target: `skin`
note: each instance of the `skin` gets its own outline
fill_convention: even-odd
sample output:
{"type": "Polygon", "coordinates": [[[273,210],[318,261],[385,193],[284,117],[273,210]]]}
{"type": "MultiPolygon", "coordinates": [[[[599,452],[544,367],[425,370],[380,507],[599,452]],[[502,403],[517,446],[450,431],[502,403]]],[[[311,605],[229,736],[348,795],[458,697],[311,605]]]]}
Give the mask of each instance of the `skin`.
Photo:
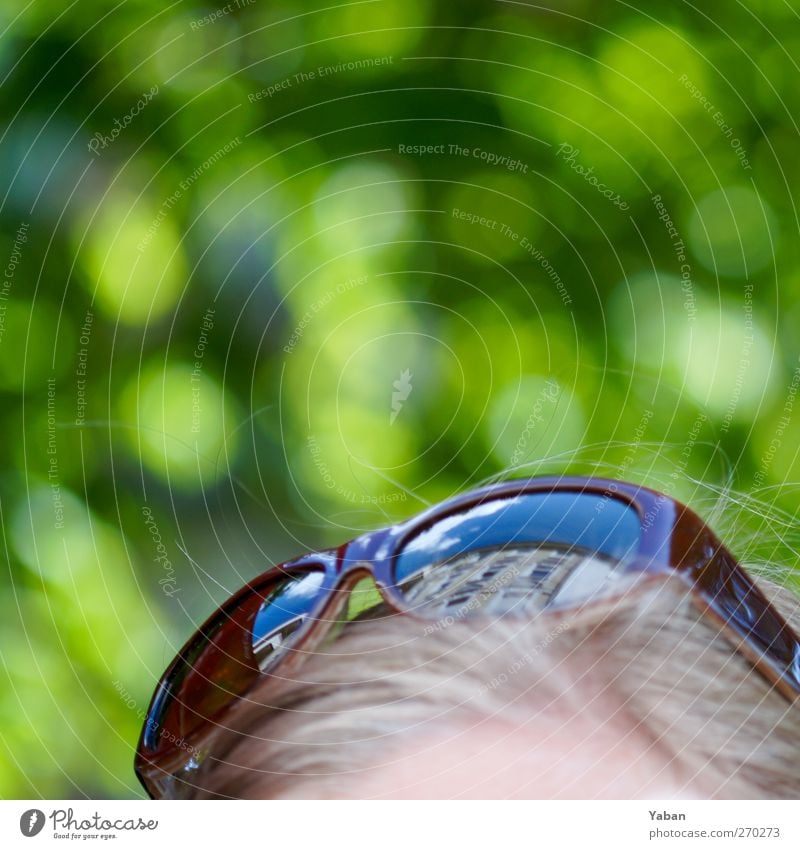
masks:
{"type": "Polygon", "coordinates": [[[660,746],[635,729],[624,728],[619,720],[599,721],[586,710],[566,717],[558,708],[538,715],[535,721],[521,726],[496,717],[468,727],[443,727],[420,740],[417,746],[393,757],[387,756],[371,770],[339,777],[334,784],[322,786],[313,781],[299,785],[293,798],[400,799],[668,799],[708,798],[707,792],[675,766],[660,746]]]}
{"type": "Polygon", "coordinates": [[[575,717],[560,728],[512,729],[498,723],[487,724],[443,740],[432,739],[404,759],[379,767],[370,776],[357,779],[352,788],[352,798],[435,799],[649,799],[686,798],[685,781],[681,781],[662,754],[641,737],[634,734],[621,738],[615,730],[575,717]]]}

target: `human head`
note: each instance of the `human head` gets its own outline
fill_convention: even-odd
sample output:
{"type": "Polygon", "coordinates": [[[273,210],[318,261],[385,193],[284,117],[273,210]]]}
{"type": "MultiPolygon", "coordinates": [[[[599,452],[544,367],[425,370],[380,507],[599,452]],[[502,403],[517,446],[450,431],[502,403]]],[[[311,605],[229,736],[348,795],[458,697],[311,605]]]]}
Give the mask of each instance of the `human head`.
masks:
{"type": "MultiPolygon", "coordinates": [[[[197,797],[304,798],[798,798],[800,777],[796,767],[800,736],[800,710],[778,694],[693,607],[684,586],[669,582],[600,606],[555,626],[545,615],[531,621],[464,619],[435,630],[390,612],[351,623],[338,638],[305,657],[291,678],[263,683],[241,701],[227,731],[219,737],[188,795],[197,797]]],[[[762,580],[764,592],[795,627],[800,623],[797,599],[788,591],[762,580]]]]}
{"type": "MultiPolygon", "coordinates": [[[[515,790],[549,797],[573,793],[624,797],[641,794],[742,795],[741,770],[761,747],[779,761],[781,735],[738,717],[735,709],[767,694],[769,729],[796,720],[800,639],[701,518],[667,496],[629,484],[585,478],[541,478],[480,490],[442,504],[405,524],[364,535],[338,549],[310,554],[270,571],[228,601],[194,636],[166,672],[155,698],[138,766],[170,794],[176,780],[189,792],[235,795],[367,793],[344,777],[370,773],[386,795],[401,791],[387,779],[415,758],[421,775],[431,751],[445,751],[460,764],[465,743],[484,774],[495,774],[492,763],[516,762],[513,752],[526,752],[527,772],[492,784],[494,794],[515,790]],[[366,574],[374,579],[370,617],[349,623],[333,643],[336,615],[364,594],[353,581],[366,574]],[[722,741],[708,730],[729,733],[734,721],[753,732],[722,741]],[[358,713],[385,723],[364,739],[358,713]],[[190,760],[181,749],[187,735],[204,743],[190,760]],[[653,790],[638,774],[636,764],[657,780],[653,790]],[[175,745],[159,742],[164,731],[180,735],[175,745]],[[279,774],[279,786],[251,778],[279,774]],[[403,741],[403,756],[391,750],[391,739],[403,741]]],[[[423,792],[456,792],[452,783],[423,792]]]]}

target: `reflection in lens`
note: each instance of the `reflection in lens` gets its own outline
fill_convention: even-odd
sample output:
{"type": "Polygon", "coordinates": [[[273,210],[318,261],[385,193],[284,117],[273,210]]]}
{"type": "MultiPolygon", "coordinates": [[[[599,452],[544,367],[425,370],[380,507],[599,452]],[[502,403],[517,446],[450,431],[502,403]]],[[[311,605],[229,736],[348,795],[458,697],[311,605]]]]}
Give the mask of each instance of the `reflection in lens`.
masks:
{"type": "Polygon", "coordinates": [[[408,603],[428,616],[462,616],[476,611],[491,615],[502,615],[512,611],[527,615],[551,604],[577,604],[617,586],[622,567],[638,545],[641,531],[638,514],[621,500],[591,494],[559,492],[530,494],[486,502],[441,520],[409,541],[396,560],[394,576],[408,603]]]}
{"type": "Polygon", "coordinates": [[[145,741],[148,748],[155,749],[186,738],[206,721],[210,720],[248,688],[258,676],[258,670],[272,665],[281,656],[291,636],[295,634],[316,603],[324,578],[324,571],[316,570],[280,578],[270,585],[266,594],[256,593],[247,596],[235,607],[220,613],[181,654],[174,676],[160,688],[153,706],[153,721],[148,720],[145,741]],[[244,647],[250,640],[259,668],[244,647]]]}
{"type": "Polygon", "coordinates": [[[510,614],[528,617],[550,606],[571,607],[617,592],[627,579],[618,560],[588,550],[535,546],[476,550],[447,561],[435,563],[403,584],[404,596],[416,614],[432,618],[460,618],[475,614],[497,617],[510,614]]]}
{"type": "Polygon", "coordinates": [[[288,577],[276,585],[271,591],[256,615],[252,635],[254,653],[262,671],[271,666],[283,655],[290,639],[300,628],[317,602],[325,576],[322,571],[311,571],[296,577],[288,577]]]}

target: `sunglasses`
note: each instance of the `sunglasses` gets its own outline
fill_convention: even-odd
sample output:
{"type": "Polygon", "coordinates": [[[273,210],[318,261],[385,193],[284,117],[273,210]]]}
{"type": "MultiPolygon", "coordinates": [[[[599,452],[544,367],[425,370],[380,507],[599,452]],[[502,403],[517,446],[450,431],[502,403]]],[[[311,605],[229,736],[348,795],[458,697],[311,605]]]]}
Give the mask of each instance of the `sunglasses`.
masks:
{"type": "Polygon", "coordinates": [[[378,602],[394,612],[444,624],[471,615],[498,617],[559,613],[622,594],[641,579],[677,577],[686,585],[697,608],[716,625],[763,677],[791,702],[800,697],[800,638],[767,600],[735,558],[696,514],[669,496],[632,484],[607,479],[574,477],[515,480],[489,486],[452,498],[405,522],[359,536],[337,548],[308,554],[269,569],[226,601],[186,643],[160,679],[148,711],[135,757],[136,774],[152,798],[175,796],[178,785],[190,783],[228,711],[264,675],[284,675],[327,636],[349,603],[351,615],[378,602]],[[364,578],[370,578],[371,592],[357,589],[364,578]]]}

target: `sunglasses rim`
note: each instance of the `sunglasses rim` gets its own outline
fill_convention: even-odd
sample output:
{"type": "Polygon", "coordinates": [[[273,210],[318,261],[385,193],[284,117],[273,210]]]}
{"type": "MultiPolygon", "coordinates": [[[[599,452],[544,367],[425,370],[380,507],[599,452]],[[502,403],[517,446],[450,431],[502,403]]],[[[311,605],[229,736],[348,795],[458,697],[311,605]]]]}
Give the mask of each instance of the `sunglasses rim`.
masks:
{"type": "Polygon", "coordinates": [[[148,732],[160,723],[154,713],[180,670],[187,664],[186,655],[223,616],[230,622],[232,613],[244,602],[276,580],[299,572],[324,571],[325,578],[309,615],[309,624],[298,640],[298,646],[320,630],[320,616],[335,603],[335,595],[356,572],[371,575],[386,602],[403,615],[416,616],[393,581],[396,560],[411,540],[443,519],[484,503],[508,497],[554,491],[599,495],[624,502],[638,514],[641,532],[636,555],[649,561],[649,567],[640,571],[655,576],[678,575],[691,590],[699,611],[711,617],[726,634],[735,638],[738,650],[790,700],[800,697],[800,679],[786,682],[791,677],[764,653],[757,653],[749,643],[748,635],[737,632],[701,583],[702,575],[715,563],[734,572],[755,600],[795,645],[796,657],[800,659],[800,638],[763,594],[741,564],[697,514],[672,496],[635,483],[596,477],[547,477],[510,479],[454,496],[403,522],[360,535],[335,548],[306,554],[275,565],[247,583],[216,609],[190,637],[158,680],[137,745],[134,768],[138,778],[153,799],[156,778],[168,776],[188,760],[186,740],[201,741],[259,678],[257,671],[253,681],[183,739],[169,743],[161,750],[147,745],[148,732]]]}

